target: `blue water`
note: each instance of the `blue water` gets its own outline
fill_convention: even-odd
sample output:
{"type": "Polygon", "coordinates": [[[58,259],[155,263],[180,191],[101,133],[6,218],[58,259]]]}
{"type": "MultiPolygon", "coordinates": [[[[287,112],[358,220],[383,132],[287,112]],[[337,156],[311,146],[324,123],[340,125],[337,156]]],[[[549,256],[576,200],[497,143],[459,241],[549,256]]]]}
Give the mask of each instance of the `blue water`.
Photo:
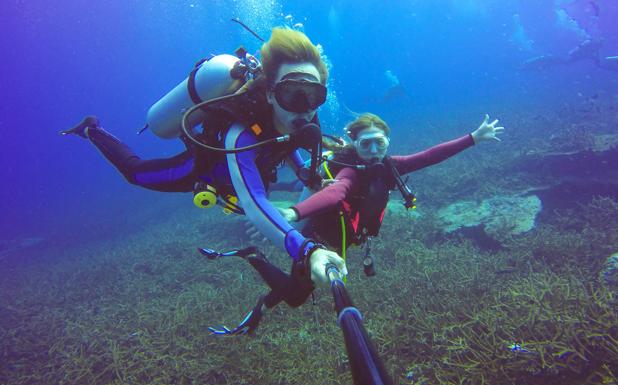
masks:
{"type": "Polygon", "coordinates": [[[57,132],[74,124],[87,114],[97,114],[108,129],[145,157],[162,157],[177,153],[182,148],[177,141],[162,140],[149,133],[137,137],[134,132],[143,125],[146,109],[187,75],[195,61],[210,54],[232,52],[240,43],[255,53],[260,43],[229,19],[237,16],[266,38],[272,26],[286,24],[285,15],[292,15],[294,23],[301,22],[311,40],[322,45],[332,64],[330,107],[322,107],[323,130],[338,133],[350,117],[345,110],[378,112],[392,124],[405,124],[406,120],[421,121],[446,112],[464,111],[475,117],[496,109],[550,106],[601,92],[614,96],[618,89],[617,74],[597,68],[589,61],[542,72],[521,72],[517,67],[528,58],[542,54],[564,55],[587,36],[604,39],[602,54],[618,55],[618,3],[603,2],[598,19],[587,1],[559,5],[551,1],[414,1],[370,2],[318,1],[308,5],[292,2],[229,1],[179,1],[165,4],[153,1],[133,1],[106,3],[87,1],[24,1],[6,0],[0,10],[3,23],[0,46],[3,57],[0,67],[0,123],[4,149],[0,153],[0,189],[1,237],[47,236],[77,228],[85,221],[105,222],[140,203],[153,204],[158,195],[131,187],[88,144],[75,138],[61,138],[57,132]],[[394,73],[406,91],[406,100],[379,101],[388,88],[387,69],[394,73]],[[558,17],[568,9],[569,23],[558,17]]]}

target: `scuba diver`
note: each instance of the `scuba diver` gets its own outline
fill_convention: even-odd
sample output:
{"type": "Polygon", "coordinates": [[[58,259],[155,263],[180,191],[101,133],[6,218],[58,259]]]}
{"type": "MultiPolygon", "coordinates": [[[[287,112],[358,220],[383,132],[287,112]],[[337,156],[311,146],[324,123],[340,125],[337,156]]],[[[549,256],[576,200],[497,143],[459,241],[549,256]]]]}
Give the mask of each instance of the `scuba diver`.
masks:
{"type": "Polygon", "coordinates": [[[307,185],[319,184],[319,176],[316,172],[321,142],[321,135],[316,110],[326,100],[328,71],[317,48],[304,33],[290,29],[274,28],[270,39],[262,45],[260,52],[262,64],[240,47],[235,55],[219,55],[198,63],[188,78],[153,105],[148,114],[148,127],[159,136],[166,138],[180,136],[187,148],[184,152],[168,159],[141,159],[124,144],[103,129],[96,117],[86,117],[80,124],[60,134],[79,136],[88,140],[119,170],[130,183],[153,190],[167,192],[194,192],[194,203],[202,208],[220,204],[229,212],[244,214],[269,239],[288,253],[293,261],[293,271],[307,284],[328,283],[325,266],[332,262],[345,275],[347,271],[343,259],[322,245],[304,236],[286,221],[267,199],[266,192],[270,183],[276,180],[276,168],[285,161],[307,185]],[[298,151],[299,147],[309,149],[312,155],[312,169],[306,169],[298,151]],[[192,130],[201,124],[202,132],[196,133],[192,130]]]}
{"type": "MultiPolygon", "coordinates": [[[[365,245],[364,271],[369,276],[375,274],[371,252],[371,239],[379,233],[391,190],[397,189],[402,193],[406,209],[415,208],[416,198],[400,176],[441,162],[477,143],[491,140],[500,141],[497,135],[503,131],[504,127],[496,127],[498,119],[490,123],[488,114],[476,130],[460,138],[437,145],[421,152],[404,156],[386,156],[390,141],[390,127],[375,114],[365,113],[346,126],[346,133],[353,143],[340,147],[324,164],[325,171],[332,183],[292,207],[279,209],[286,220],[293,222],[309,219],[300,231],[306,236],[311,237],[336,250],[345,257],[346,249],[352,245],[365,245]]],[[[230,329],[224,326],[209,329],[213,334],[226,335],[251,333],[256,329],[266,308],[271,308],[283,300],[291,306],[298,306],[306,300],[313,290],[312,286],[297,282],[268,262],[264,255],[254,248],[221,253],[208,249],[199,250],[210,259],[232,256],[239,256],[251,263],[260,273],[271,288],[268,294],[259,298],[257,304],[236,328],[230,329]]]]}
{"type": "Polygon", "coordinates": [[[319,239],[334,248],[342,250],[352,244],[361,245],[369,238],[378,234],[390,192],[397,189],[401,192],[406,208],[414,208],[415,197],[402,180],[401,176],[441,162],[477,143],[490,140],[500,141],[497,135],[503,131],[504,127],[496,127],[498,119],[490,123],[488,114],[475,131],[460,138],[440,144],[418,153],[402,156],[386,156],[390,142],[390,127],[378,116],[367,112],[346,126],[346,133],[352,142],[334,153],[333,158],[324,164],[329,164],[327,171],[333,183],[292,207],[280,210],[288,221],[293,222],[310,219],[303,232],[314,235],[319,239]],[[338,226],[339,232],[325,231],[326,224],[337,223],[340,211],[345,219],[346,227],[338,226]],[[347,234],[346,243],[342,245],[343,230],[347,234]]]}
{"type": "Polygon", "coordinates": [[[599,39],[586,39],[577,46],[570,50],[565,57],[562,57],[549,54],[533,57],[525,61],[520,67],[520,69],[527,70],[545,70],[558,66],[571,64],[586,60],[592,61],[597,67],[611,71],[618,71],[618,64],[616,56],[606,56],[599,54],[602,47],[603,41],[599,39]]]}

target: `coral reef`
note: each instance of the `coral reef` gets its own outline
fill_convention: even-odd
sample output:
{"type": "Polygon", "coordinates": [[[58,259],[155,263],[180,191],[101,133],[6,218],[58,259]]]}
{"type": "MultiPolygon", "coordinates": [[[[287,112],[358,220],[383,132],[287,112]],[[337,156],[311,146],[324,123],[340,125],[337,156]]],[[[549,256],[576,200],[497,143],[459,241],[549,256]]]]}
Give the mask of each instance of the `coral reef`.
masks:
{"type": "Polygon", "coordinates": [[[535,194],[523,197],[502,195],[483,200],[479,203],[472,201],[462,201],[451,204],[439,210],[437,215],[445,232],[449,233],[464,227],[470,227],[483,226],[484,231],[493,238],[498,240],[505,236],[522,234],[534,228],[536,215],[541,211],[542,205],[540,200],[535,194]]]}

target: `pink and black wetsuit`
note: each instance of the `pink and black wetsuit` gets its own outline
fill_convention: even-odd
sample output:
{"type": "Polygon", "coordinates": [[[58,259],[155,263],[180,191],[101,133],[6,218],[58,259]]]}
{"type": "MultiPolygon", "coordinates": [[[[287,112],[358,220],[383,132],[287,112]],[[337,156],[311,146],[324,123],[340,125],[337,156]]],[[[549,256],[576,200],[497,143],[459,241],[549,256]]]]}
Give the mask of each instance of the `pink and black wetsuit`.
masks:
{"type": "MultiPolygon", "coordinates": [[[[340,249],[342,245],[342,231],[339,221],[339,213],[343,212],[347,229],[346,246],[363,243],[367,235],[372,236],[377,235],[388,199],[388,192],[394,188],[394,183],[388,173],[383,172],[371,174],[366,171],[360,171],[351,167],[344,167],[337,170],[335,178],[337,182],[327,187],[292,207],[297,212],[299,220],[310,218],[309,223],[302,232],[307,236],[311,236],[336,249],[340,249]]],[[[392,160],[401,176],[441,162],[475,144],[470,134],[460,138],[440,144],[420,152],[404,156],[391,156],[392,160]]],[[[349,152],[345,163],[361,164],[361,160],[354,154],[355,160],[351,161],[349,152]]]]}

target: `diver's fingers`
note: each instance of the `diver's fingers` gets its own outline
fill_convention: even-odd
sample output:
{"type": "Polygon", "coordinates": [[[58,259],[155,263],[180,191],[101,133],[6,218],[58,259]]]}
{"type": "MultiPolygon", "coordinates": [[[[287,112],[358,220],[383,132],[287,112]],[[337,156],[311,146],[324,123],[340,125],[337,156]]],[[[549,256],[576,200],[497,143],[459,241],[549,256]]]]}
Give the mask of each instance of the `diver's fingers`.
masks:
{"type": "Polygon", "coordinates": [[[254,235],[258,233],[257,229],[253,227],[249,227],[251,228],[246,229],[245,233],[250,236],[254,235]]]}
{"type": "Polygon", "coordinates": [[[267,243],[268,241],[268,239],[262,235],[259,231],[257,231],[254,233],[249,235],[250,239],[255,242],[267,243]]]}
{"type": "Polygon", "coordinates": [[[499,120],[497,119],[493,121],[490,125],[491,126],[493,126],[499,122],[499,120]]]}
{"type": "Polygon", "coordinates": [[[486,124],[487,124],[487,123],[489,120],[489,115],[487,114],[486,113],[484,119],[483,123],[486,124]]]}
{"type": "Polygon", "coordinates": [[[250,238],[252,240],[258,242],[266,243],[268,240],[267,238],[263,236],[261,232],[254,227],[251,227],[253,228],[247,230],[246,233],[250,238]]]}
{"type": "Polygon", "coordinates": [[[259,231],[255,230],[256,231],[248,231],[247,234],[251,240],[255,241],[259,241],[261,236],[261,234],[259,231]]]}
{"type": "Polygon", "coordinates": [[[494,130],[494,132],[498,133],[504,131],[504,127],[495,127],[494,130]]]}
{"type": "Polygon", "coordinates": [[[493,136],[492,139],[494,139],[496,141],[500,142],[501,140],[501,139],[495,136],[493,136]]]}

